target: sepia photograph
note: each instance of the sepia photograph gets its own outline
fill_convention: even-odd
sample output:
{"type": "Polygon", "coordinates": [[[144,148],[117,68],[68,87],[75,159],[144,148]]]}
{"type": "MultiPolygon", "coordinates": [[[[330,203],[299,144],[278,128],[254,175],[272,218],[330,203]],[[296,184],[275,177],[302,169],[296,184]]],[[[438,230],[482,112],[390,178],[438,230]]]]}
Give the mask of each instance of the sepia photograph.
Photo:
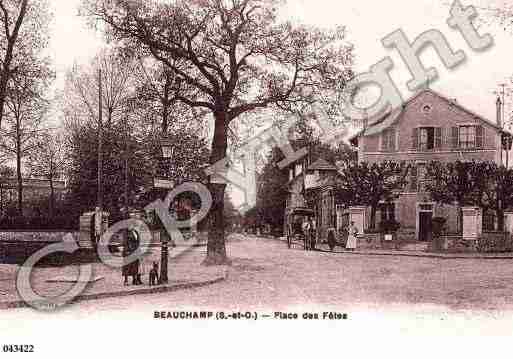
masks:
{"type": "Polygon", "coordinates": [[[339,356],[378,357],[488,356],[503,354],[498,341],[513,336],[513,1],[507,0],[0,0],[0,354],[7,357],[175,356],[339,356]]]}

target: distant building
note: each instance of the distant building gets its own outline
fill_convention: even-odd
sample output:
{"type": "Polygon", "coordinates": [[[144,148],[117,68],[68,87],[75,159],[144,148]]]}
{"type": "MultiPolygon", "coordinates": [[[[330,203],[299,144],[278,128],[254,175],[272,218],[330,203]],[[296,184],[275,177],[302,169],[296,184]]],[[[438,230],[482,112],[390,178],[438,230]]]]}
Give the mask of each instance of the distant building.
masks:
{"type": "Polygon", "coordinates": [[[307,154],[291,163],[283,170],[288,171],[289,180],[287,186],[289,194],[286,201],[285,216],[285,234],[290,223],[289,215],[294,209],[301,208],[308,208],[314,211],[315,221],[318,235],[320,239],[325,239],[329,228],[340,229],[347,224],[348,220],[344,204],[337,201],[334,190],[335,180],[338,175],[338,168],[334,165],[321,158],[312,161],[311,154],[307,154]]]}

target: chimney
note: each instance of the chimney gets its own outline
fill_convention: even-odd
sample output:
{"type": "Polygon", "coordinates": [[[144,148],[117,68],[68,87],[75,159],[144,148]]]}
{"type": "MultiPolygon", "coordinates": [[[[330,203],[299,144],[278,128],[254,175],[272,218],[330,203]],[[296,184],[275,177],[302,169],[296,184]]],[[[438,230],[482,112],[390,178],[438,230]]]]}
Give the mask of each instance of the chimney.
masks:
{"type": "Polygon", "coordinates": [[[496,102],[496,110],[497,126],[502,129],[503,124],[502,123],[502,105],[503,105],[499,96],[498,95],[496,102]]]}

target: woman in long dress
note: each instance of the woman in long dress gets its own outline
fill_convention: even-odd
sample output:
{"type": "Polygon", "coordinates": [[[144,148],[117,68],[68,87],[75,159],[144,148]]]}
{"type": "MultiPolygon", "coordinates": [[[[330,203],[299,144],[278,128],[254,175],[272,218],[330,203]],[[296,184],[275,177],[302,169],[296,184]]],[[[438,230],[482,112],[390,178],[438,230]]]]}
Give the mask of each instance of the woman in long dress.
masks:
{"type": "Polygon", "coordinates": [[[346,246],[346,249],[352,251],[356,248],[357,242],[357,240],[358,228],[356,227],[354,222],[351,222],[350,226],[348,230],[348,238],[346,246]]]}

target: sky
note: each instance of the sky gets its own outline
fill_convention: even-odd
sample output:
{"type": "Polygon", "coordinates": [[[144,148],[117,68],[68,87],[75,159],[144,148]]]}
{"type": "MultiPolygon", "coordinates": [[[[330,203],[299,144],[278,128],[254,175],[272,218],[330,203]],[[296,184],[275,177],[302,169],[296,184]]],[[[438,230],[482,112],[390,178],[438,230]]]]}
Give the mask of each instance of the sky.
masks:
{"type": "MultiPolygon", "coordinates": [[[[427,66],[435,66],[439,73],[439,79],[430,87],[454,99],[475,112],[493,121],[495,120],[495,91],[499,83],[506,82],[511,84],[509,79],[513,74],[509,52],[513,45],[513,32],[506,31],[498,26],[488,26],[480,28],[480,33],[490,33],[494,39],[494,46],[483,53],[475,53],[467,45],[459,33],[449,28],[446,21],[449,16],[450,4],[445,0],[391,0],[387,1],[365,0],[351,1],[329,0],[289,0],[284,16],[293,18],[309,24],[329,27],[339,25],[345,25],[347,29],[347,40],[354,44],[356,58],[355,71],[363,72],[386,56],[390,56],[394,61],[395,66],[391,73],[394,80],[405,99],[412,95],[405,86],[410,77],[409,73],[395,50],[385,49],[381,43],[381,39],[397,29],[402,29],[411,41],[426,30],[437,29],[445,35],[454,50],[463,50],[467,56],[466,63],[453,70],[446,70],[432,49],[428,48],[422,53],[421,58],[427,66]]],[[[51,0],[52,9],[55,15],[52,30],[50,52],[54,59],[58,76],[55,86],[61,89],[63,85],[63,73],[76,62],[81,63],[91,59],[102,45],[102,37],[87,26],[84,19],[78,16],[78,6],[81,0],[51,0]]],[[[472,2],[482,14],[490,12],[481,8],[488,6],[499,6],[503,3],[499,0],[473,0],[472,2]]],[[[467,1],[462,1],[463,6],[471,4],[467,1]]]]}
{"type": "MultiPolygon", "coordinates": [[[[475,52],[468,46],[459,32],[452,29],[447,25],[451,2],[447,0],[390,0],[386,1],[368,0],[347,1],[335,0],[289,0],[283,14],[285,18],[291,18],[305,23],[323,27],[346,26],[348,41],[354,44],[356,58],[355,69],[357,73],[368,71],[370,66],[374,65],[386,56],[390,56],[394,62],[394,68],[391,72],[392,77],[405,100],[413,95],[405,86],[411,75],[395,49],[385,49],[380,40],[397,29],[402,29],[411,42],[423,32],[433,29],[439,30],[448,40],[453,50],[463,50],[468,58],[464,64],[452,70],[447,70],[432,48],[428,48],[422,52],[421,59],[427,67],[433,66],[438,70],[439,79],[431,84],[431,88],[451,98],[455,98],[458,102],[474,112],[493,122],[496,120],[495,109],[496,91],[499,83],[507,83],[513,88],[510,78],[513,74],[510,55],[513,44],[513,31],[505,31],[501,26],[485,25],[479,28],[480,34],[491,33],[495,44],[488,50],[479,53],[475,52]]],[[[81,0],[51,0],[52,8],[55,18],[52,28],[52,35],[50,51],[55,62],[57,73],[56,89],[62,88],[64,72],[75,62],[82,63],[92,58],[102,45],[102,37],[87,26],[84,19],[78,16],[78,6],[81,0]]],[[[487,8],[503,6],[504,0],[474,0],[461,2],[464,6],[475,5],[481,16],[492,14],[487,8]]],[[[512,112],[513,104],[506,102],[506,113],[512,112]]]]}

